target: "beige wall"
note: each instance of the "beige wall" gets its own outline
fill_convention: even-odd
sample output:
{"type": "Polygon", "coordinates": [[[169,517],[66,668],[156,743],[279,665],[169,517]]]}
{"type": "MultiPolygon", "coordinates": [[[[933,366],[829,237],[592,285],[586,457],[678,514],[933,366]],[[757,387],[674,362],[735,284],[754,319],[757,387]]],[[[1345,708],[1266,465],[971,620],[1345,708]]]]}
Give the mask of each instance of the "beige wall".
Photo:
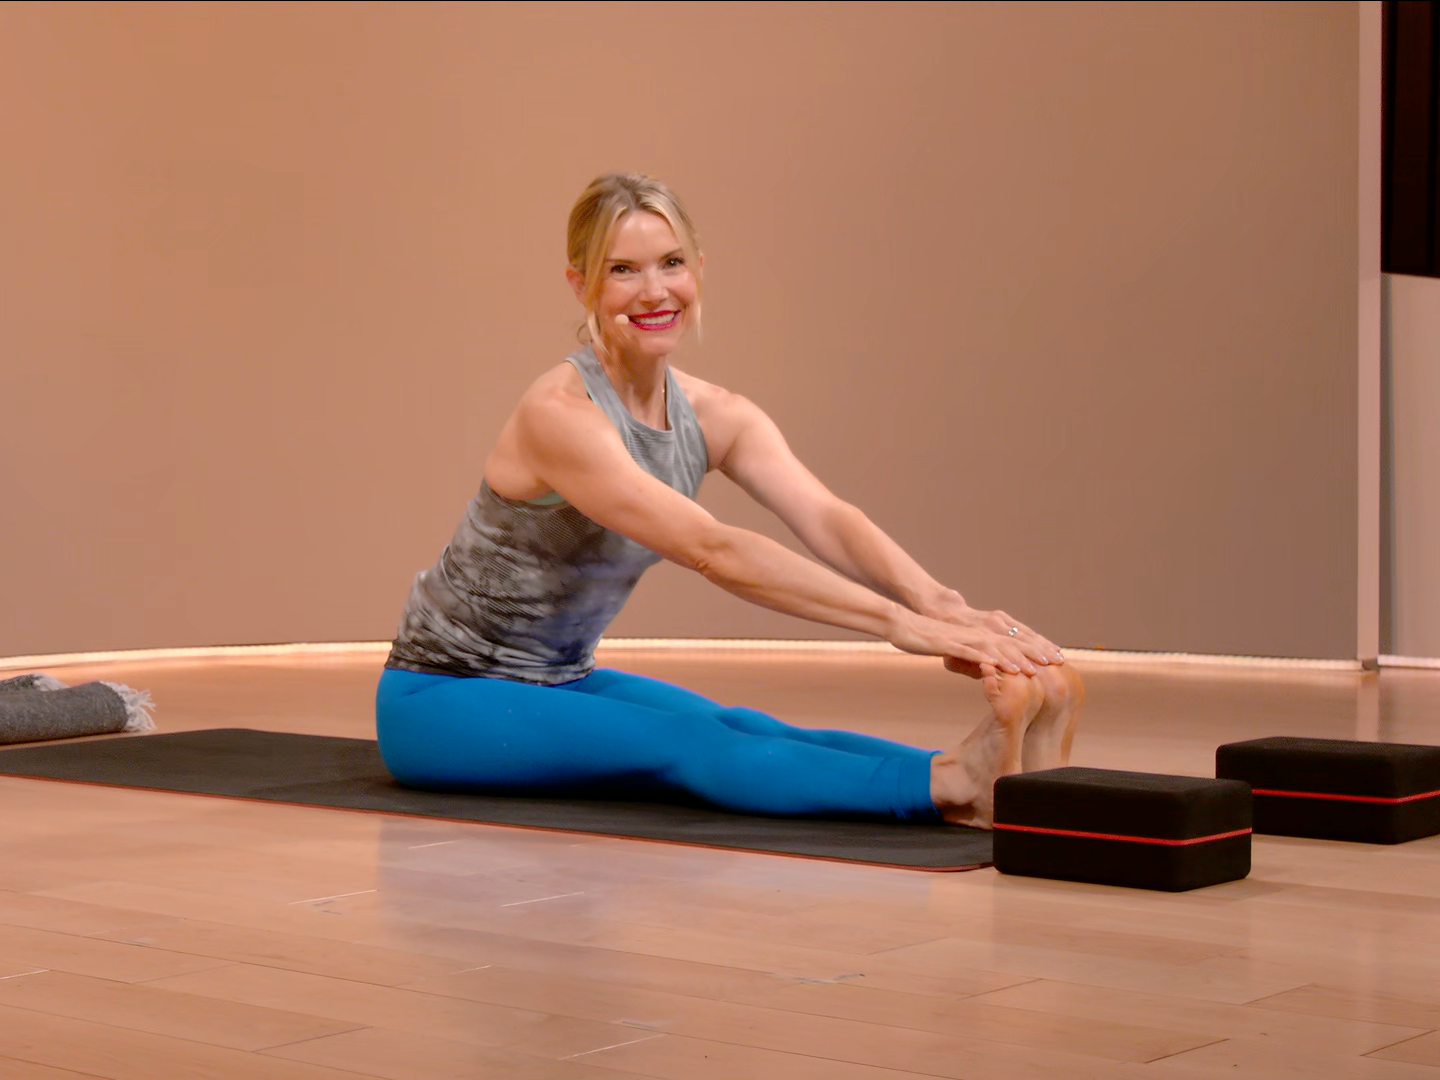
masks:
{"type": "MultiPolygon", "coordinates": [[[[130,5],[0,6],[0,366],[0,654],[160,645],[388,637],[410,578],[445,542],[507,408],[529,379],[569,349],[576,317],[560,277],[564,217],[576,192],[600,170],[637,167],[667,178],[690,202],[708,249],[706,340],[680,363],[758,399],[818,473],[980,605],[1004,605],[1070,646],[1353,657],[1356,621],[1356,4],[921,4],[130,5]]],[[[816,636],[816,628],[747,607],[673,568],[659,567],[614,628],[620,634],[816,636]]],[[[738,523],[762,522],[714,477],[704,501],[738,523]]]]}
{"type": "Polygon", "coordinates": [[[1440,283],[1439,279],[1390,274],[1386,280],[1387,458],[1387,572],[1382,645],[1387,653],[1400,656],[1440,658],[1440,419],[1440,283]]]}

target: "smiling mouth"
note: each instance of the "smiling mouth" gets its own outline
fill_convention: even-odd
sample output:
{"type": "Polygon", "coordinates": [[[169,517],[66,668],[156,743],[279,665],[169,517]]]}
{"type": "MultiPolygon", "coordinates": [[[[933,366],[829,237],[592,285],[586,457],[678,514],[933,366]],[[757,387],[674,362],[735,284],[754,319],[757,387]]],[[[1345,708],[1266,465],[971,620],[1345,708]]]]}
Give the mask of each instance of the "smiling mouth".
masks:
{"type": "Polygon", "coordinates": [[[641,315],[629,315],[630,324],[641,330],[654,331],[669,329],[678,323],[680,315],[679,310],[668,310],[648,313],[641,315]]]}

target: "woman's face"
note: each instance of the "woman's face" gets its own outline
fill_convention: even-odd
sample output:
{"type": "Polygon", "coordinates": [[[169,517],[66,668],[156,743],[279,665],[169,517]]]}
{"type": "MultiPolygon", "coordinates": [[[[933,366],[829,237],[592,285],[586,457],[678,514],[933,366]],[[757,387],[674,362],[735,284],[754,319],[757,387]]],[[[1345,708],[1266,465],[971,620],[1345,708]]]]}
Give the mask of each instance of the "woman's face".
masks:
{"type": "MultiPolygon", "coordinates": [[[[637,353],[648,356],[665,356],[675,349],[684,334],[697,293],[697,267],[690,266],[675,233],[663,217],[647,212],[630,212],[616,226],[601,274],[605,275],[597,302],[597,317],[608,341],[613,342],[622,353],[637,353]],[[629,321],[616,321],[623,314],[629,321]]],[[[571,279],[578,296],[583,295],[583,283],[576,274],[571,279]]]]}

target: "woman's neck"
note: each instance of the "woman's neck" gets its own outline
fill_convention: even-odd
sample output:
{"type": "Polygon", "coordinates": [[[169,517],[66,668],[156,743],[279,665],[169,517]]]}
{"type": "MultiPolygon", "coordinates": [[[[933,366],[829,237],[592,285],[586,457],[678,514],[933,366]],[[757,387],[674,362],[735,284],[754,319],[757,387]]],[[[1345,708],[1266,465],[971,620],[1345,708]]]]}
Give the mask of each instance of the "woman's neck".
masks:
{"type": "Polygon", "coordinates": [[[657,429],[667,429],[666,377],[668,369],[668,357],[636,357],[609,350],[603,355],[596,349],[596,355],[619,400],[635,419],[657,429]]]}

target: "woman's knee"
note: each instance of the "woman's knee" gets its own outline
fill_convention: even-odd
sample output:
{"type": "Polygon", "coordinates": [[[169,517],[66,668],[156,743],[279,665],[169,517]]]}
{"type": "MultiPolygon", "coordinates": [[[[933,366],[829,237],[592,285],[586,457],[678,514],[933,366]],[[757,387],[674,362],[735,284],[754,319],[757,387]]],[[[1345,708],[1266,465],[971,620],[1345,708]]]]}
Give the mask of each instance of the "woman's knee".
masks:
{"type": "Polygon", "coordinates": [[[744,734],[784,738],[789,738],[805,734],[806,729],[797,728],[758,710],[742,706],[721,708],[715,715],[728,729],[744,734]]]}

